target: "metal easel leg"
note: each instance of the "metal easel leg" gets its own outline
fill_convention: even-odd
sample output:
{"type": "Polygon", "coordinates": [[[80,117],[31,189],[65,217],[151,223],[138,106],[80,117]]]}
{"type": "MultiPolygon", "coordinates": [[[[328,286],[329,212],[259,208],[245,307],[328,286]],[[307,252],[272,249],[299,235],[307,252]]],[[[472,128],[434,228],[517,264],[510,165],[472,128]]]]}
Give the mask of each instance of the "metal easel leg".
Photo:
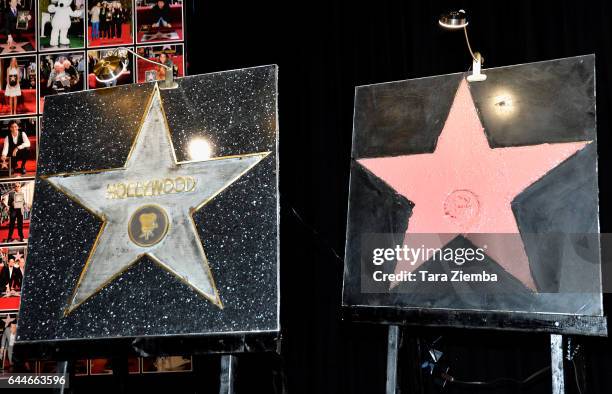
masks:
{"type": "Polygon", "coordinates": [[[237,357],[233,355],[222,355],[221,358],[220,385],[220,394],[235,394],[235,373],[237,362],[237,357]]]}
{"type": "Polygon", "coordinates": [[[565,389],[563,348],[563,335],[551,334],[551,340],[550,344],[551,352],[551,361],[552,383],[552,394],[565,394],[565,389]]]}
{"type": "MultiPolygon", "coordinates": [[[[57,364],[57,373],[65,376],[68,377],[69,373],[69,368],[68,361],[58,361],[57,364]]],[[[60,387],[53,390],[57,394],[68,394],[69,390],[66,384],[64,384],[60,387]]],[[[69,380],[67,383],[69,384],[69,380]]]]}
{"type": "Polygon", "coordinates": [[[399,394],[398,379],[398,361],[400,342],[400,327],[396,325],[390,325],[388,329],[387,361],[386,380],[386,394],[399,394]]]}
{"type": "Polygon", "coordinates": [[[128,367],[128,361],[127,356],[119,356],[111,359],[112,368],[113,374],[114,386],[115,388],[113,392],[115,394],[122,394],[127,392],[127,380],[129,376],[128,367]]]}

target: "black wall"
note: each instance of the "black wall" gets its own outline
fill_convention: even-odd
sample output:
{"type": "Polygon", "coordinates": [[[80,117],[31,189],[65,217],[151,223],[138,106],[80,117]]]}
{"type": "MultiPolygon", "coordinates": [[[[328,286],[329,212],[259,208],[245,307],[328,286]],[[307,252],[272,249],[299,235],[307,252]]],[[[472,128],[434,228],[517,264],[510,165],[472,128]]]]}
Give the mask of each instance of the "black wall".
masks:
{"type": "MultiPolygon", "coordinates": [[[[612,156],[609,152],[612,78],[612,5],[605,1],[375,1],[365,2],[330,0],[241,2],[190,0],[187,24],[188,72],[192,74],[274,63],[279,65],[280,105],[282,222],[281,228],[283,356],[282,361],[289,393],[383,393],[384,387],[386,328],[340,321],[342,260],[345,231],[354,86],[463,71],[471,65],[462,33],[442,30],[437,24],[438,14],[451,9],[465,8],[471,17],[470,32],[473,47],[485,56],[485,68],[593,53],[597,56],[597,101],[601,219],[601,232],[609,232],[612,225],[611,191],[608,180],[612,156]]],[[[451,374],[462,380],[489,380],[500,377],[522,379],[549,363],[548,335],[497,332],[423,329],[406,333],[426,339],[444,335],[440,343],[451,374]]],[[[586,374],[578,364],[583,393],[611,393],[612,345],[608,339],[582,339],[586,374]]],[[[271,392],[273,358],[247,358],[242,365],[241,378],[245,392],[271,392]]],[[[550,393],[550,376],[545,374],[524,387],[502,385],[486,388],[452,385],[446,386],[447,393],[550,393]]],[[[568,393],[576,392],[573,370],[568,366],[568,393]]],[[[423,392],[438,392],[425,378],[423,392]]]]}

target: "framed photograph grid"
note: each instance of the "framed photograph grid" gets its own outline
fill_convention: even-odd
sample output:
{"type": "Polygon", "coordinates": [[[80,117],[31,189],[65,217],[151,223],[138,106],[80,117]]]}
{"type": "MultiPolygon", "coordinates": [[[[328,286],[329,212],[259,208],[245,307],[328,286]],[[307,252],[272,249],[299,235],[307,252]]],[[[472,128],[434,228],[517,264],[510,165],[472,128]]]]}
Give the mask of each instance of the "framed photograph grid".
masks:
{"type": "MultiPolygon", "coordinates": [[[[185,30],[185,9],[183,0],[0,0],[0,151],[4,153],[0,158],[0,288],[0,312],[17,316],[20,298],[18,290],[6,287],[3,272],[13,256],[9,252],[21,248],[25,251],[16,258],[25,266],[24,256],[27,252],[27,239],[28,213],[31,206],[28,201],[27,190],[35,178],[41,125],[45,96],[67,93],[89,89],[105,88],[123,84],[146,82],[163,79],[166,69],[136,57],[125,47],[147,59],[169,65],[176,77],[186,75],[184,46],[185,30]],[[124,59],[125,71],[121,77],[111,83],[99,82],[94,73],[94,67],[102,59],[114,55],[124,59]],[[19,214],[14,207],[6,206],[9,200],[13,203],[17,183],[27,197],[17,203],[19,214]]],[[[13,261],[11,271],[24,271],[19,262],[13,261]]]]}
{"type": "MultiPolygon", "coordinates": [[[[3,333],[10,320],[17,324],[20,299],[20,289],[25,273],[31,200],[30,191],[35,179],[42,119],[45,96],[165,79],[166,69],[135,56],[126,48],[147,59],[170,66],[175,77],[185,76],[185,0],[0,0],[0,314],[6,321],[0,323],[3,333]],[[110,83],[100,82],[94,74],[95,65],[106,57],[115,55],[122,59],[125,69],[118,79],[110,83]]],[[[101,375],[112,373],[107,367],[104,359],[78,361],[78,376],[101,375]]],[[[23,372],[49,373],[56,368],[56,362],[30,360],[19,367],[27,368],[23,372]]],[[[134,357],[130,362],[130,374],[143,373],[143,359],[134,357]]],[[[170,361],[149,361],[149,367],[160,365],[159,372],[174,372],[170,361]]],[[[178,363],[177,372],[191,370],[191,360],[187,363],[178,363]]],[[[8,359],[0,358],[9,368],[8,359]]]]}

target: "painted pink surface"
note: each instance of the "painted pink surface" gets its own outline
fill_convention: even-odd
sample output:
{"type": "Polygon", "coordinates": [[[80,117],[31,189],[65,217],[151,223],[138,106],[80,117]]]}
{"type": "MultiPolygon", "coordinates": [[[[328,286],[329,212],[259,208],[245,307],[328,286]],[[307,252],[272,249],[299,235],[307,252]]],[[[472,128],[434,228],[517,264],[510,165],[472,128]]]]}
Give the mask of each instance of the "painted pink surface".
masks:
{"type": "MultiPolygon", "coordinates": [[[[518,234],[519,230],[510,203],[520,193],[566,159],[583,148],[588,142],[564,143],[502,148],[490,148],[465,79],[459,87],[450,111],[433,153],[357,160],[359,163],[415,204],[409,223],[404,243],[410,247],[419,247],[426,237],[425,247],[442,247],[457,235],[462,234],[478,247],[487,246],[486,253],[526,286],[535,291],[536,287],[531,274],[527,257],[520,237],[491,237],[486,234],[518,234]],[[448,234],[434,242],[431,236],[424,237],[417,234],[448,234]]],[[[399,262],[395,271],[414,271],[423,261],[413,264],[399,262]]]]}

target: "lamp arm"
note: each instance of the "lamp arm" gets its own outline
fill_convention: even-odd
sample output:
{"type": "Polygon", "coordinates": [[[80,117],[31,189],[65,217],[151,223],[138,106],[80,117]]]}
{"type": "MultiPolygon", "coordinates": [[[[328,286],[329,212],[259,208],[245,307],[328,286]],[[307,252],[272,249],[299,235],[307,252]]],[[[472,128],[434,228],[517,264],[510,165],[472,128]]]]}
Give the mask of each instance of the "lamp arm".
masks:
{"type": "Polygon", "coordinates": [[[468,49],[474,61],[479,61],[479,59],[477,58],[472,50],[469,40],[467,30],[467,26],[464,26],[464,29],[465,37],[468,49]]]}
{"type": "Polygon", "coordinates": [[[172,68],[166,65],[149,59],[140,55],[134,51],[129,48],[125,47],[116,48],[119,50],[125,50],[131,53],[135,56],[141,59],[146,61],[157,65],[162,66],[168,70],[172,70],[172,68]]]}

